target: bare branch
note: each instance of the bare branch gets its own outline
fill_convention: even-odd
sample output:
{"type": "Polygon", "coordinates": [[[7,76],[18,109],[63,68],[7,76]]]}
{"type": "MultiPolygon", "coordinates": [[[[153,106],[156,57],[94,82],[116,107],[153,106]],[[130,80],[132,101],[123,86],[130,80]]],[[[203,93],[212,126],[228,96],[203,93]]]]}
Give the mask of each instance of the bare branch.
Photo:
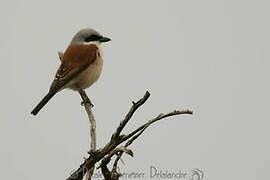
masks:
{"type": "Polygon", "coordinates": [[[150,94],[147,90],[145,94],[140,100],[135,103],[133,100],[132,104],[133,104],[128,113],[124,119],[124,120],[121,121],[120,124],[117,129],[115,133],[114,134],[115,137],[119,137],[120,134],[123,129],[128,122],[131,118],[134,113],[139,107],[145,103],[150,96],[150,94]]]}
{"type": "Polygon", "coordinates": [[[128,147],[123,146],[122,147],[116,148],[109,153],[106,157],[102,159],[101,165],[98,167],[96,168],[100,168],[101,167],[102,172],[103,176],[104,174],[105,180],[118,180],[121,175],[117,172],[117,168],[113,168],[112,171],[109,170],[107,166],[107,165],[111,160],[112,156],[117,155],[120,153],[124,153],[124,152],[128,154],[133,157],[133,153],[132,150],[127,148],[128,147]]]}
{"type": "MultiPolygon", "coordinates": [[[[93,107],[91,102],[87,95],[83,89],[82,88],[79,92],[81,96],[83,101],[82,104],[83,104],[88,115],[89,120],[90,124],[90,135],[91,139],[90,146],[90,152],[94,152],[96,149],[96,122],[93,114],[91,108],[92,110],[92,106],[93,107]]],[[[94,166],[90,168],[88,172],[87,170],[87,180],[91,180],[91,178],[94,172],[94,168],[95,168],[94,166]]]]}
{"type": "Polygon", "coordinates": [[[133,136],[138,132],[145,128],[146,128],[153,123],[158,121],[167,117],[178,115],[187,114],[191,114],[192,116],[193,112],[194,111],[186,110],[173,110],[175,111],[165,114],[160,114],[156,117],[154,119],[150,120],[135,130],[129,134],[124,136],[122,140],[124,141],[132,137],[133,136]]]}
{"type": "MultiPolygon", "coordinates": [[[[161,114],[154,118],[155,119],[150,120],[141,126],[125,137],[123,138],[130,138],[127,142],[124,147],[127,147],[133,143],[145,130],[148,127],[153,123],[165,118],[171,116],[182,114],[193,114],[193,112],[189,110],[180,111],[176,111],[175,109],[175,111],[165,114],[161,114]]],[[[123,153],[123,151],[117,155],[117,157],[114,162],[113,166],[116,170],[118,162],[120,159],[123,153]]]]}
{"type": "MultiPolygon", "coordinates": [[[[106,180],[117,180],[120,175],[117,171],[117,163],[124,152],[128,153],[129,155],[133,155],[133,152],[126,148],[131,144],[144,132],[147,127],[156,122],[167,117],[183,114],[192,114],[193,112],[189,110],[179,111],[176,110],[172,112],[165,114],[161,114],[145,123],[130,133],[126,135],[120,134],[133,115],[136,110],[146,102],[150,95],[151,94],[147,91],[142,99],[136,102],[132,102],[132,106],[129,111],[125,117],[120,123],[116,130],[113,134],[110,141],[101,149],[91,151],[89,158],[84,161],[80,166],[67,180],[82,180],[85,174],[85,170],[88,170],[93,167],[98,162],[102,159],[101,166],[102,172],[106,180]],[[112,171],[107,168],[107,164],[111,161],[112,156],[117,155],[117,159],[114,163],[112,171]],[[127,141],[124,147],[116,147],[125,141],[127,141]]],[[[85,107],[91,108],[91,102],[86,95],[86,98],[84,95],[85,92],[80,92],[81,95],[84,101],[84,104],[89,104],[85,107]]],[[[90,120],[90,115],[88,115],[88,116],[90,120]]],[[[92,144],[91,147],[92,150],[92,144]]],[[[92,139],[92,134],[91,137],[92,139]]]]}

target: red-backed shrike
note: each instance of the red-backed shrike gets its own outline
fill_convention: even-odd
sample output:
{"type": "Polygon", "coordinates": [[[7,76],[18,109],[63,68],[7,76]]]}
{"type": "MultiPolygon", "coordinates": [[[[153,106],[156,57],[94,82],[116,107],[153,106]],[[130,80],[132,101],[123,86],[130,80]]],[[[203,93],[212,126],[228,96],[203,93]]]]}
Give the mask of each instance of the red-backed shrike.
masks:
{"type": "Polygon", "coordinates": [[[101,34],[94,30],[89,28],[80,30],[73,38],[71,42],[66,50],[63,54],[59,54],[61,60],[61,64],[57,71],[53,82],[48,93],[41,101],[32,111],[31,114],[36,115],[49,100],[58,92],[66,88],[81,92],[84,89],[90,87],[93,83],[97,81],[100,75],[102,70],[103,62],[101,48],[101,43],[110,41],[110,39],[101,35],[101,34]]]}

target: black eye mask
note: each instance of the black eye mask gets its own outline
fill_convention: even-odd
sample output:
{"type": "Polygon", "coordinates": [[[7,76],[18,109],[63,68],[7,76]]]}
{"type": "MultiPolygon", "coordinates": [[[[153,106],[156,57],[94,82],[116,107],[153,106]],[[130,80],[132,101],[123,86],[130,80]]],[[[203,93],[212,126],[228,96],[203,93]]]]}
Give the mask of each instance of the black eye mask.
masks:
{"type": "Polygon", "coordinates": [[[86,42],[97,41],[101,39],[103,37],[96,35],[92,35],[87,37],[83,40],[86,42]]]}

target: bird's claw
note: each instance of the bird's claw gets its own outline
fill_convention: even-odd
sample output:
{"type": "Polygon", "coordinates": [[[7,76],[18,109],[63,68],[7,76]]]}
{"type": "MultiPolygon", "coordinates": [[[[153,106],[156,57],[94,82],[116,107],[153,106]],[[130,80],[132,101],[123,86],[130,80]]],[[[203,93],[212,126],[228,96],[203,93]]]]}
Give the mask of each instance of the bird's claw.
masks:
{"type": "Polygon", "coordinates": [[[87,102],[83,101],[81,102],[81,106],[89,105],[92,109],[94,106],[91,102],[92,101],[85,101],[87,102]]]}

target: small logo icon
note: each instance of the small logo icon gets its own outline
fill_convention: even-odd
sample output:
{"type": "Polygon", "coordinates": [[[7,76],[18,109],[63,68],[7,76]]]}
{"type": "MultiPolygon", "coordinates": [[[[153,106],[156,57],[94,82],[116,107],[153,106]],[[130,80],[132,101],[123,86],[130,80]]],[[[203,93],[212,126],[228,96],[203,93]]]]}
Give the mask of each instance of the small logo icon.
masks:
{"type": "Polygon", "coordinates": [[[191,174],[190,179],[193,180],[202,180],[204,176],[204,174],[202,170],[195,168],[191,170],[191,174]]]}

